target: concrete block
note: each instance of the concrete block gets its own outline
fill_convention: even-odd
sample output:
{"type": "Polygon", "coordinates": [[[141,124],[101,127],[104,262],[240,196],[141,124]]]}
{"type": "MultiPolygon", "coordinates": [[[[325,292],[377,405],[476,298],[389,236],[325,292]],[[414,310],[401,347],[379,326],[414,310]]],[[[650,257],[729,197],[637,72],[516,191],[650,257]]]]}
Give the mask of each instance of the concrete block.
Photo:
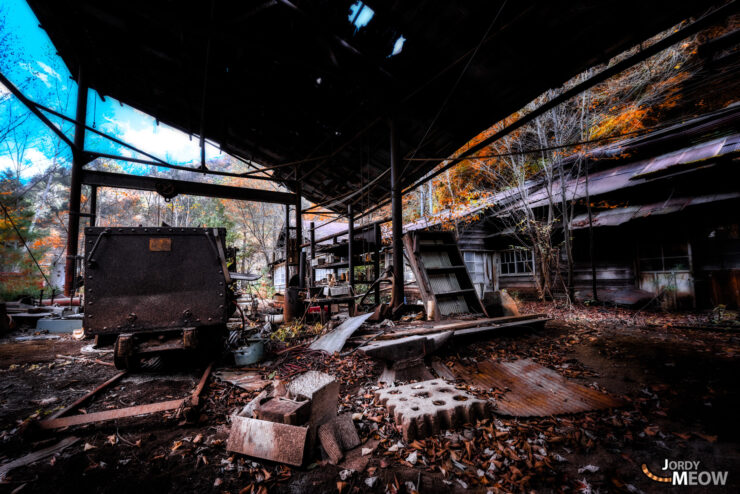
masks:
{"type": "Polygon", "coordinates": [[[295,426],[243,417],[234,415],[232,419],[232,425],[226,448],[229,451],[243,454],[257,458],[284,463],[295,466],[302,466],[306,447],[308,427],[295,426]]]}
{"type": "Polygon", "coordinates": [[[307,399],[311,401],[310,421],[312,425],[317,427],[322,424],[336,417],[338,405],[339,389],[339,383],[330,375],[316,371],[308,371],[298,376],[285,386],[289,397],[296,399],[307,399]]]}
{"type": "Polygon", "coordinates": [[[310,414],[310,403],[308,400],[298,401],[280,397],[275,397],[259,405],[255,411],[255,418],[268,421],[292,425],[304,425],[309,420],[310,414]]]}
{"type": "Polygon", "coordinates": [[[467,392],[460,390],[440,379],[426,381],[395,387],[382,389],[375,392],[376,400],[387,408],[388,412],[401,427],[404,440],[408,442],[417,439],[421,439],[438,433],[442,430],[489,417],[491,412],[487,402],[476,398],[467,392]]]}

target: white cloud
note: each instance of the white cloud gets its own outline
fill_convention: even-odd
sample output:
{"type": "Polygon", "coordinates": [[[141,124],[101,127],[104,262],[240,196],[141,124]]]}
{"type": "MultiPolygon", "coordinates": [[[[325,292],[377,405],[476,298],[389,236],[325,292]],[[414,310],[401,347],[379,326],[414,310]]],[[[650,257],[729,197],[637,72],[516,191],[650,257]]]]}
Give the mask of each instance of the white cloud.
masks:
{"type": "MultiPolygon", "coordinates": [[[[23,163],[20,172],[20,176],[21,180],[25,180],[29,179],[35,175],[45,172],[49,166],[53,163],[53,159],[48,157],[39,149],[32,147],[24,150],[23,163]]],[[[6,169],[17,170],[17,166],[15,160],[5,152],[0,158],[0,171],[5,171],[6,169]]]]}
{"type": "Polygon", "coordinates": [[[42,62],[37,60],[36,62],[41,68],[45,73],[53,77],[58,80],[62,79],[58,72],[56,72],[53,68],[46,64],[42,62]]]}
{"type": "MultiPolygon", "coordinates": [[[[132,125],[130,121],[115,120],[105,116],[106,123],[101,126],[105,131],[114,135],[125,142],[154,155],[173,163],[194,163],[200,161],[200,151],[199,140],[195,136],[191,140],[188,135],[164,124],[156,125],[141,125],[152,118],[135,110],[136,115],[141,117],[144,122],[135,122],[140,125],[132,125]]],[[[206,143],[206,159],[209,160],[221,156],[221,151],[215,146],[206,143]]],[[[136,154],[122,148],[121,155],[132,156],[136,154]]]]}

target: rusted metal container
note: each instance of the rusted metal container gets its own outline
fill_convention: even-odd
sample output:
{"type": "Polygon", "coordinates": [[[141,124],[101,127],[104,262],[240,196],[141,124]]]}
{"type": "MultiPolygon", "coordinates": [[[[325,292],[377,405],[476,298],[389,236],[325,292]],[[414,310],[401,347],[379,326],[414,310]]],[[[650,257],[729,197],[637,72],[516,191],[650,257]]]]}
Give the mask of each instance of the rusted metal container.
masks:
{"type": "Polygon", "coordinates": [[[84,327],[87,335],[147,332],[208,326],[225,325],[228,319],[228,286],[229,276],[225,256],[225,228],[179,228],[157,227],[117,228],[90,227],[85,229],[85,267],[84,278],[85,308],[84,327]]]}

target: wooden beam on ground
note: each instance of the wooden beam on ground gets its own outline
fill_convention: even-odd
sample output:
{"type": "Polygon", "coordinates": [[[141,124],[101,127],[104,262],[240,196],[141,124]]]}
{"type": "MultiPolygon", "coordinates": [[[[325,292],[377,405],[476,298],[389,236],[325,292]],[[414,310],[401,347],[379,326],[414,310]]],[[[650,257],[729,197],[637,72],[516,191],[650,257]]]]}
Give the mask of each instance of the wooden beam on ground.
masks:
{"type": "Polygon", "coordinates": [[[124,371],[117,374],[94,389],[76,400],[68,406],[56,412],[42,422],[46,422],[63,416],[79,407],[88,400],[104,389],[121,379],[128,372],[124,371]]]}
{"type": "Polygon", "coordinates": [[[296,194],[284,192],[219,185],[215,184],[167,179],[163,178],[112,173],[89,170],[82,170],[82,183],[87,185],[128,189],[154,191],[158,192],[165,190],[169,193],[199,196],[248,201],[289,205],[296,203],[296,194]]]}
{"type": "MultiPolygon", "coordinates": [[[[43,429],[57,429],[71,426],[88,424],[155,413],[165,411],[177,410],[186,406],[197,406],[199,403],[199,398],[211,373],[213,366],[212,362],[206,369],[199,382],[190,397],[185,398],[135,406],[112,410],[107,410],[103,411],[44,420],[38,424],[43,429]]],[[[100,389],[110,383],[111,379],[99,387],[100,389]]]]}
{"type": "Polygon", "coordinates": [[[436,325],[429,328],[421,328],[409,330],[400,330],[383,334],[377,337],[378,340],[388,340],[412,336],[432,334],[451,330],[455,331],[480,327],[485,325],[485,328],[504,327],[515,326],[519,324],[523,325],[529,321],[547,318],[546,314],[534,314],[522,316],[509,316],[493,318],[485,318],[446,324],[436,325]]]}

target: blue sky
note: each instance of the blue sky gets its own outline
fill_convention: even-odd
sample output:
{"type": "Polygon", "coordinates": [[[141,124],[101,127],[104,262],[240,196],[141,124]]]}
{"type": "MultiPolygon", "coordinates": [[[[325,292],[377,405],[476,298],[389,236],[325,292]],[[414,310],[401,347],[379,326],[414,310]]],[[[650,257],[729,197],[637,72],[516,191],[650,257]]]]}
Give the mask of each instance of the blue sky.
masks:
{"type": "MultiPolygon", "coordinates": [[[[2,48],[0,65],[5,76],[22,90],[27,97],[70,117],[75,115],[77,87],[68,70],[25,0],[0,0],[0,13],[5,21],[0,27],[0,40],[6,35],[10,45],[2,48]]],[[[107,133],[174,164],[199,163],[200,155],[198,140],[163,124],[157,125],[155,119],[109,97],[102,101],[95,91],[89,90],[87,124],[107,133]]],[[[53,161],[54,155],[58,153],[57,162],[68,162],[70,154],[63,143],[60,148],[53,132],[48,129],[35,117],[30,117],[15,133],[0,144],[0,171],[14,164],[12,156],[19,143],[26,139],[25,164],[21,178],[25,181],[46,169],[53,161]]],[[[0,85],[0,127],[24,112],[25,108],[0,85]]],[[[135,155],[124,148],[88,132],[86,136],[86,149],[126,156],[135,155]]],[[[207,160],[221,155],[217,147],[207,145],[207,160]]],[[[144,172],[145,167],[134,165],[126,167],[129,172],[144,172]]],[[[73,132],[70,125],[65,123],[62,127],[71,138],[73,132]]],[[[49,117],[55,123],[61,123],[60,119],[49,117]]]]}

